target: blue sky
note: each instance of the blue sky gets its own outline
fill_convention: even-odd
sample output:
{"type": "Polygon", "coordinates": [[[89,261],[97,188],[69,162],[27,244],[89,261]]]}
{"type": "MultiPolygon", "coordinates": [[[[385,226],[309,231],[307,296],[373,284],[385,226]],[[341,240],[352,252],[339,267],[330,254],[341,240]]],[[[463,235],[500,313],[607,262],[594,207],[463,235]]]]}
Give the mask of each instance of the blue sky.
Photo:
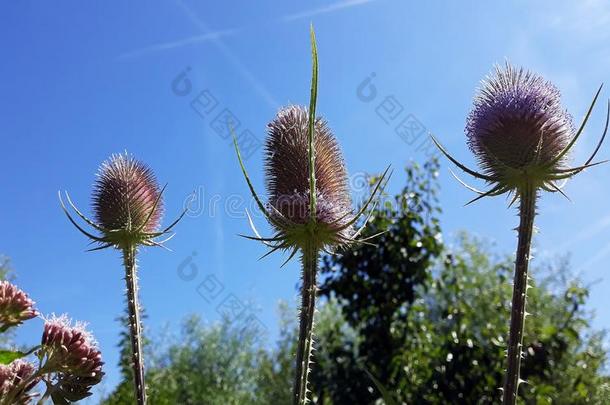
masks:
{"type": "MultiPolygon", "coordinates": [[[[407,143],[393,131],[398,120],[414,119],[437,136],[456,156],[474,166],[473,159],[466,146],[463,129],[475,88],[496,62],[510,61],[537,71],[561,88],[565,105],[579,122],[599,84],[609,79],[610,7],[601,0],[497,4],[477,2],[423,2],[340,0],[328,2],[201,2],[185,1],[139,2],[4,2],[0,8],[0,93],[0,136],[3,154],[0,160],[0,183],[4,189],[0,205],[0,251],[12,258],[20,286],[29,292],[43,312],[69,313],[74,319],[88,320],[105,356],[108,390],[117,382],[116,317],[123,311],[123,283],[119,253],[112,251],[86,253],[87,241],[65,220],[57,201],[57,190],[68,190],[79,206],[88,211],[90,191],[98,165],[112,153],[128,150],[153,167],[161,183],[169,183],[166,193],[166,222],[178,214],[191,190],[199,190],[194,212],[177,226],[177,235],[168,245],[173,251],[146,249],[140,256],[142,299],[148,313],[148,327],[156,332],[169,321],[175,327],[186,314],[197,313],[210,321],[218,318],[216,307],[224,300],[236,298],[275,334],[277,301],[295,299],[298,270],[294,263],[279,271],[282,258],[279,254],[258,262],[265,248],[235,235],[250,231],[242,210],[249,205],[247,190],[228,140],[214,119],[220,114],[230,114],[238,120],[237,132],[262,142],[266,124],[283,104],[307,104],[310,75],[309,24],[314,22],[318,38],[320,69],[318,112],[328,120],[342,146],[350,173],[379,172],[390,163],[397,170],[388,189],[395,192],[405,183],[400,170],[410,159],[423,162],[427,153],[415,143],[407,143]],[[202,297],[206,286],[219,295],[202,297]]],[[[538,260],[571,253],[574,270],[593,285],[589,309],[596,310],[595,326],[606,327],[610,321],[607,268],[610,257],[610,226],[608,165],[584,172],[566,186],[573,203],[553,194],[542,196],[535,253],[538,260]]],[[[462,205],[472,196],[451,177],[444,160],[441,176],[442,224],[448,241],[462,228],[495,241],[502,252],[514,250],[516,217],[503,198],[487,199],[467,208],[462,205]]],[[[601,133],[604,118],[604,102],[599,104],[573,157],[582,163],[601,133]]],[[[257,188],[263,192],[261,149],[255,150],[246,163],[257,188]]],[[[36,320],[18,334],[22,341],[37,342],[42,324],[36,320]]],[[[256,223],[265,231],[269,229],[259,218],[256,223]]],[[[609,158],[607,146],[600,155],[609,158]]]]}

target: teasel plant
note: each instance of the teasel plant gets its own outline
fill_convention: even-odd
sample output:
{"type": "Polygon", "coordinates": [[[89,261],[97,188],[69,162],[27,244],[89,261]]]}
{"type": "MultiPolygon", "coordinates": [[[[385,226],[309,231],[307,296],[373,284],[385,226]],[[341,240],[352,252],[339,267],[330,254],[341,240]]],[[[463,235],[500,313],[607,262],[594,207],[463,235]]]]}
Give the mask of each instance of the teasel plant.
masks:
{"type": "Polygon", "coordinates": [[[315,34],[312,26],[310,32],[312,52],[312,79],[309,109],[292,105],[281,109],[273,121],[268,124],[268,135],[265,146],[265,165],[266,183],[269,199],[265,205],[256,192],[245,168],[240,152],[237,138],[233,135],[235,149],[241,169],[251,193],[259,208],[275,231],[272,237],[261,237],[253,222],[251,215],[246,211],[254,236],[240,235],[263,243],[270,249],[261,259],[277,251],[288,252],[288,257],[282,267],[299,253],[301,257],[302,277],[299,332],[296,359],[296,370],[293,388],[293,404],[302,405],[309,401],[308,381],[312,359],[315,305],[317,290],[317,276],[320,253],[325,252],[331,254],[354,243],[367,243],[377,235],[366,238],[358,238],[372,214],[365,215],[369,207],[377,204],[376,197],[380,195],[390,176],[389,166],[373,187],[371,195],[356,213],[352,208],[346,168],[339,146],[326,121],[316,115],[316,108],[318,81],[318,61],[315,34]],[[366,218],[360,228],[355,227],[360,218],[366,218]]]}
{"type": "Polygon", "coordinates": [[[165,247],[164,244],[175,235],[170,232],[186,213],[186,208],[177,219],[164,229],[160,227],[163,210],[162,195],[166,187],[160,188],[153,172],[147,165],[137,160],[133,156],[126,153],[113,155],[100,166],[92,197],[95,220],[89,219],[80,211],[65,192],[66,201],[79,218],[100,234],[95,235],[84,229],[69,212],[60,192],[59,197],[61,206],[71,223],[95,245],[90,251],[112,248],[118,249],[122,253],[125,273],[127,306],[128,310],[135,392],[138,405],[143,405],[147,402],[142,344],[141,307],[139,303],[139,294],[137,270],[137,251],[143,246],[165,247]]]}
{"type": "Polygon", "coordinates": [[[520,377],[520,367],[522,355],[524,322],[527,315],[526,303],[531,246],[538,199],[543,191],[559,193],[568,198],[563,189],[568,180],[584,170],[605,162],[593,162],[605,139],[610,117],[610,100],[608,106],[605,125],[602,136],[590,157],[581,166],[569,167],[569,153],[583,132],[603,87],[598,89],[578,130],[574,127],[571,115],[562,107],[559,89],[550,82],[538,75],[522,68],[517,68],[506,62],[504,66],[496,66],[495,71],[484,80],[475,98],[473,107],[467,119],[466,130],[468,144],[482,170],[478,172],[469,168],[450,155],[442,145],[432,136],[437,147],[449,160],[466,173],[488,184],[489,190],[481,191],[465,183],[452,173],[460,183],[479,195],[465,205],[490,196],[508,195],[509,207],[519,201],[519,225],[516,229],[518,234],[507,355],[507,368],[502,390],[503,405],[512,405],[516,403],[520,384],[524,382],[520,377]]]}

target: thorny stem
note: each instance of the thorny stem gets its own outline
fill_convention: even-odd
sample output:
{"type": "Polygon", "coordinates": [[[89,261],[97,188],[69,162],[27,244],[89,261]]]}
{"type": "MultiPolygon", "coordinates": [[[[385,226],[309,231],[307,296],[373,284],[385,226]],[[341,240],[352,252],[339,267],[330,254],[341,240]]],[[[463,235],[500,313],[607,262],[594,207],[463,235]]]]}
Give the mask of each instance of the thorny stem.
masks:
{"type": "Polygon", "coordinates": [[[313,324],[317,289],[316,280],[318,261],[318,250],[311,245],[302,250],[302,276],[303,280],[302,291],[302,302],[300,312],[300,320],[299,337],[297,353],[296,372],[293,393],[293,405],[302,405],[307,403],[308,383],[308,379],[310,368],[310,360],[313,343],[313,324]]]}
{"type": "Polygon", "coordinates": [[[137,275],[136,254],[137,248],[133,244],[123,248],[123,254],[125,270],[125,277],[127,288],[127,299],[132,355],[132,364],[134,376],[135,391],[138,405],[145,405],[147,404],[144,374],[144,364],[142,352],[142,339],[140,315],[140,308],[138,300],[138,286],[137,275]]]}
{"type": "Polygon", "coordinates": [[[520,368],[522,352],[527,286],[528,270],[537,196],[535,187],[528,183],[520,192],[520,222],[518,230],[518,245],[516,257],[510,325],[508,346],[506,378],[503,389],[503,405],[516,405],[520,380],[520,368]]]}

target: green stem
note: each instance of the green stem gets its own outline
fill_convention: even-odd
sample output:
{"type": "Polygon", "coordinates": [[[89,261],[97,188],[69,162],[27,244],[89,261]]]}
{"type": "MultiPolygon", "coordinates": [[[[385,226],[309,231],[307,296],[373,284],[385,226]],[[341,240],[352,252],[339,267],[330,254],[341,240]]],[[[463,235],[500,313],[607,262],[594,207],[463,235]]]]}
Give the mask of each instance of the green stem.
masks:
{"type": "Polygon", "coordinates": [[[300,313],[300,323],[298,347],[297,351],[296,372],[293,393],[293,405],[302,405],[307,402],[308,384],[308,379],[310,368],[310,360],[313,343],[313,325],[317,289],[316,280],[318,261],[318,249],[311,247],[303,248],[302,263],[303,268],[302,273],[303,282],[302,289],[302,301],[300,313]]]}
{"type": "Polygon", "coordinates": [[[520,380],[520,368],[522,351],[526,301],[528,272],[529,263],[537,196],[535,187],[528,183],[520,192],[520,222],[518,230],[518,245],[516,257],[515,268],[508,347],[506,378],[503,389],[503,405],[516,405],[520,380]]]}
{"type": "Polygon", "coordinates": [[[146,405],[146,394],[144,374],[144,365],[142,347],[142,338],[138,292],[138,283],[137,274],[136,255],[137,249],[135,245],[131,245],[123,248],[123,254],[125,270],[125,277],[127,288],[127,299],[132,355],[132,363],[134,378],[134,384],[137,402],[138,405],[146,405]]]}

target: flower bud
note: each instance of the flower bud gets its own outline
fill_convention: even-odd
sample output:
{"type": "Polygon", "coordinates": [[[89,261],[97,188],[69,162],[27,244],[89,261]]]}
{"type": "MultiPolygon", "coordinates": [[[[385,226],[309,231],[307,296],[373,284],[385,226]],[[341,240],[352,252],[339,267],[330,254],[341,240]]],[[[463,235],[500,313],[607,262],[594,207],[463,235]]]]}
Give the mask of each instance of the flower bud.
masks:
{"type": "Polygon", "coordinates": [[[121,231],[128,234],[142,231],[151,233],[156,231],[159,227],[163,210],[159,187],[152,171],[148,166],[126,153],[112,156],[109,160],[103,163],[98,173],[93,196],[93,208],[96,220],[101,227],[109,231],[121,231]]]}
{"type": "Polygon", "coordinates": [[[39,378],[35,378],[23,385],[25,381],[30,379],[36,372],[36,368],[32,363],[18,359],[7,365],[0,365],[0,399],[5,398],[12,398],[12,403],[19,404],[27,404],[36,395],[29,393],[39,381],[39,378]]]}
{"type": "Polygon", "coordinates": [[[67,393],[89,396],[89,389],[101,381],[103,375],[102,368],[103,364],[101,354],[93,337],[85,328],[83,324],[77,323],[73,327],[67,316],[63,315],[59,317],[54,316],[45,322],[41,345],[48,358],[45,368],[59,373],[57,385],[67,393]]]}
{"type": "MultiPolygon", "coordinates": [[[[268,136],[265,147],[266,153],[266,181],[269,198],[270,211],[278,220],[275,225],[281,233],[287,231],[284,227],[276,225],[282,223],[282,217],[292,224],[305,225],[311,221],[310,204],[310,188],[308,146],[308,113],[306,108],[298,106],[290,106],[282,109],[268,126],[268,136]]],[[[315,152],[316,202],[315,223],[326,228],[329,233],[335,231],[347,234],[350,228],[344,229],[344,225],[350,222],[353,217],[346,168],[338,143],[323,119],[319,118],[315,120],[315,152]]]]}
{"type": "Polygon", "coordinates": [[[30,299],[26,293],[7,281],[0,281],[0,332],[5,330],[10,327],[19,325],[24,321],[36,317],[38,314],[34,307],[34,302],[30,299]]]}

